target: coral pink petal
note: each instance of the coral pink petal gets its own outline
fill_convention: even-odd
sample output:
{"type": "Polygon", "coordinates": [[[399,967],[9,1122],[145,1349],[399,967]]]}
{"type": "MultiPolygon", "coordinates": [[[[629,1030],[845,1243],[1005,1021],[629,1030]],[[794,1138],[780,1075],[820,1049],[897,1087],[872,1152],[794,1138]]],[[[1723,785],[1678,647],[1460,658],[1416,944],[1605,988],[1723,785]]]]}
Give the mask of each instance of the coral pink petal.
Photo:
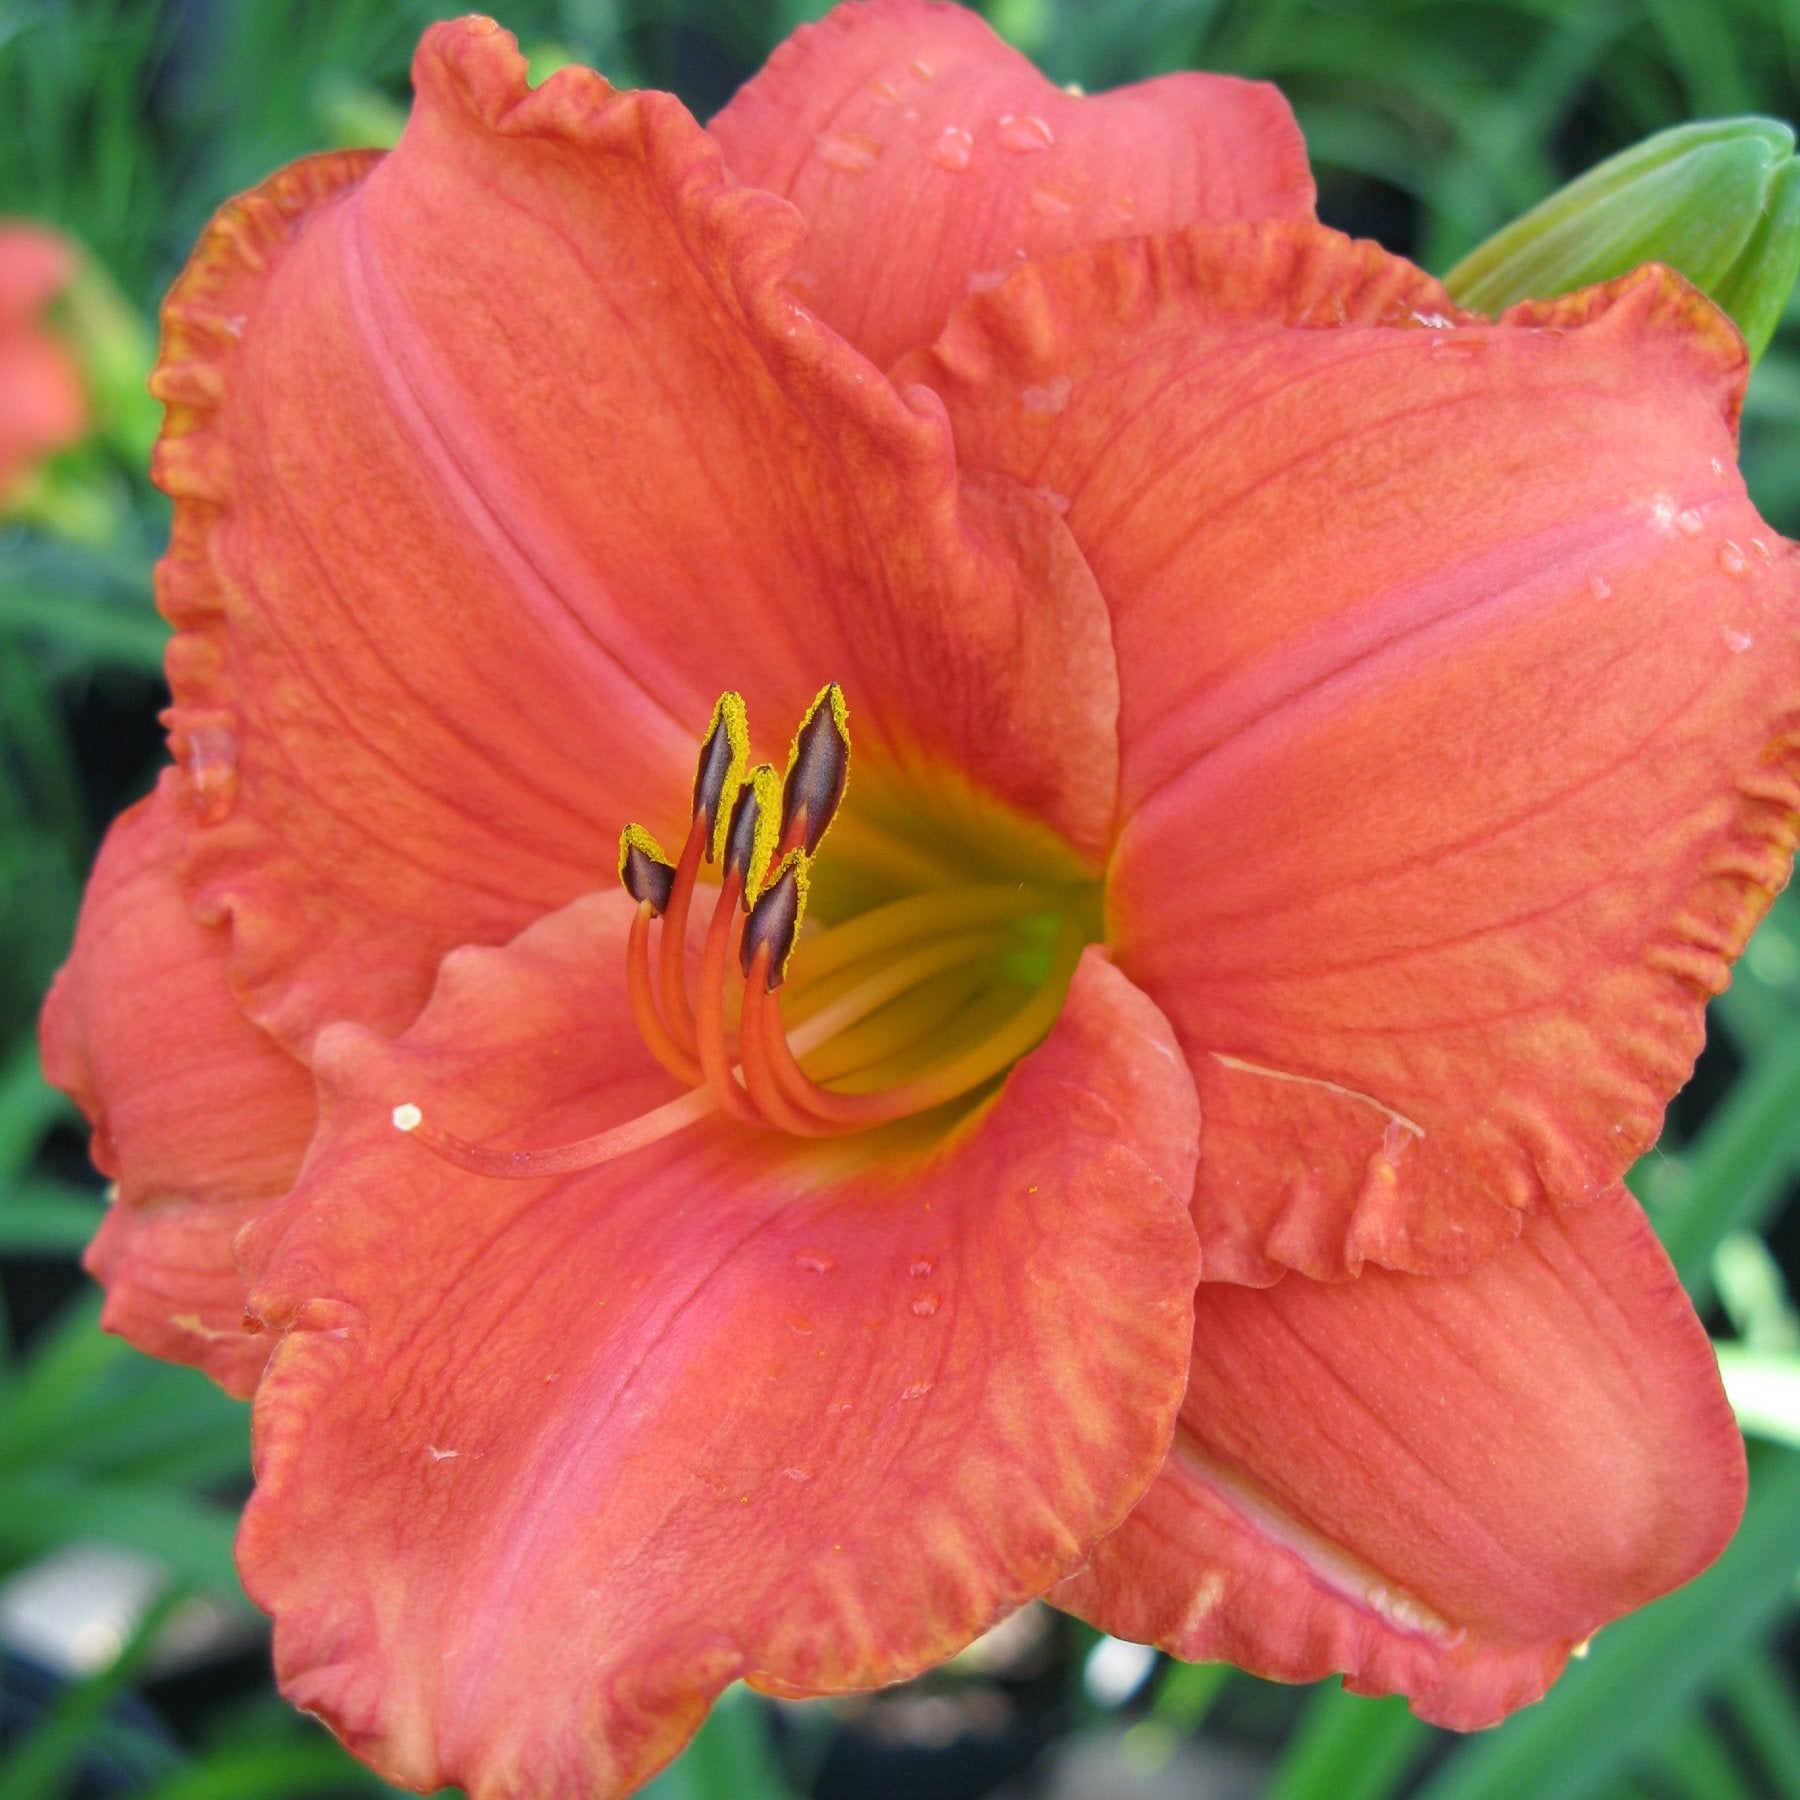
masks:
{"type": "Polygon", "coordinates": [[[512,1147],[579,1137],[663,1102],[673,1086],[636,1043],[616,974],[631,908],[615,892],[574,902],[501,949],[456,952],[418,1022],[396,1043],[344,1026],[318,1039],[325,1122],[300,1186],[240,1242],[256,1312],[283,1337],[257,1395],[257,1483],[238,1551],[249,1591],[274,1616],[281,1685],[387,1776],[423,1788],[454,1781],[480,1800],[596,1800],[626,1792],[679,1749],[720,1687],[735,1678],[790,1694],[874,1687],[935,1662],[1081,1564],[1161,1468],[1187,1374],[1196,1258],[1185,1203],[1197,1126],[1190,1085],[1163,1020],[1096,950],[1088,953],[1058,1025],[984,1110],[945,1142],[914,1132],[824,1146],[745,1131],[716,1114],[606,1167],[548,1181],[492,1181],[448,1167],[388,1122],[405,1100],[450,1131],[512,1147]]]}
{"type": "Polygon", "coordinates": [[[1054,1598],[1104,1628],[1197,1660],[1225,1659],[1278,1680],[1310,1681],[1341,1670],[1354,1692],[1407,1694],[1421,1717],[1459,1730],[1485,1726],[1542,1694],[1575,1647],[1605,1623],[1695,1575],[1722,1549],[1743,1510],[1744,1452],[1704,1333],[1637,1204],[1620,1189],[1586,1207],[1530,1221],[1516,1244],[1470,1276],[1446,1280],[1372,1270],[1348,1286],[1291,1276],[1269,1290],[1207,1285],[1200,1290],[1192,1380],[1168,1468],[1129,1521],[1054,1598]]]}
{"type": "Polygon", "coordinates": [[[933,338],[967,293],[992,285],[1020,261],[1101,239],[1167,231],[1206,220],[1311,217],[1314,188],[1301,136],[1286,101],[1271,85],[1190,71],[1087,97],[1053,85],[970,10],[932,0],[874,0],[842,6],[795,33],[708,127],[739,179],[790,198],[806,217],[809,234],[789,281],[794,291],[881,367],[933,338]]]}
{"type": "Polygon", "coordinates": [[[235,971],[254,1015],[290,1043],[339,1016],[397,1029],[417,1011],[440,954],[457,943],[497,941],[608,876],[627,819],[670,833],[686,824],[696,742],[722,689],[744,692],[760,750],[780,757],[803,711],[828,678],[847,690],[862,781],[934,791],[945,768],[1055,827],[1093,858],[1105,845],[1116,789],[1116,686],[1103,603],[1050,506],[997,479],[959,490],[947,426],[929,395],[910,405],[782,287],[802,223],[786,202],[733,185],[710,138],[669,95],[617,95],[591,72],[568,68],[532,91],[512,39],[484,20],[432,27],[415,60],[416,105],[401,145],[384,159],[335,156],[297,165],[221,213],[170,297],[157,390],[172,406],[156,472],[179,506],[159,598],[181,633],[171,650],[172,742],[194,805],[193,894],[207,915],[233,917],[235,971]]]}
{"type": "Polygon", "coordinates": [[[45,1006],[42,1035],[45,1074],[80,1103],[94,1124],[94,1161],[118,1183],[116,1199],[87,1255],[87,1266],[108,1291],[103,1323],[148,1353],[201,1367],[231,1393],[248,1395],[267,1356],[267,1341],[244,1331],[244,1287],[230,1248],[237,1228],[290,1187],[316,1120],[313,1084],[307,1070],[242,1017],[227,982],[227,933],[193,923],[177,888],[174,862],[181,826],[171,777],[115,823],[98,858],[72,953],[45,1006]]]}
{"type": "Polygon", "coordinates": [[[67,284],[73,269],[73,250],[61,239],[43,228],[14,222],[0,225],[0,502],[4,500],[39,459],[74,442],[86,428],[87,408],[79,373],[66,348],[44,327],[42,314],[67,284]]]}
{"type": "Polygon", "coordinates": [[[1352,1275],[1365,1261],[1428,1272],[1467,1267],[1511,1239],[1525,1214],[1601,1194],[1651,1141],[1701,1042],[1703,1007],[1787,872],[1800,793],[1793,766],[1800,669],[1795,551],[1761,523],[1736,473],[1734,427],[1746,361],[1735,331],[1704,299],[1660,269],[1493,324],[1464,320],[1416,269],[1312,226],[1209,228],[1155,243],[1102,246],[1020,274],[959,316],[935,351],[907,366],[946,395],[965,458],[1056,493],[1112,607],[1122,692],[1123,826],[1108,895],[1119,964],[1172,1018],[1195,1070],[1206,1122],[1196,1208],[1208,1274],[1236,1280],[1352,1275]]]}

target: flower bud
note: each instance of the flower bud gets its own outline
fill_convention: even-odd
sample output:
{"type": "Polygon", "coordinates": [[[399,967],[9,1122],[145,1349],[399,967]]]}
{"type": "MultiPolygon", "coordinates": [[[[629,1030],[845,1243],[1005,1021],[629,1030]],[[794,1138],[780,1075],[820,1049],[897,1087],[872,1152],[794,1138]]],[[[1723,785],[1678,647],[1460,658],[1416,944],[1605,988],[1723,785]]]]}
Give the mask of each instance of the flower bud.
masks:
{"type": "Polygon", "coordinates": [[[1776,120],[1746,117],[1690,124],[1661,132],[1598,165],[1487,240],[1443,278],[1457,303],[1493,315],[1524,298],[1546,299],[1626,273],[1646,261],[1674,267],[1732,316],[1755,358],[1767,346],[1800,268],[1800,171],[1793,158],[1794,132],[1776,120]]]}

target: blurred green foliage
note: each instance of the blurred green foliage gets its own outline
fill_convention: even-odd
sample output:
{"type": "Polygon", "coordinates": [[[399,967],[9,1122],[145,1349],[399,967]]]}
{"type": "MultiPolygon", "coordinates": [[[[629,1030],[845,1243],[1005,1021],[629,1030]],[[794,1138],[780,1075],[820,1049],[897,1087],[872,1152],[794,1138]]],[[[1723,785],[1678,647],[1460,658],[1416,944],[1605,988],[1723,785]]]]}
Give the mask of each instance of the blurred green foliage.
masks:
{"type": "MultiPolygon", "coordinates": [[[[155,1555],[168,1571],[169,1595],[102,1672],[67,1689],[0,1761],[0,1800],[54,1800],[98,1754],[149,1800],[251,1800],[388,1791],[267,1693],[218,1704],[178,1742],[116,1705],[186,1596],[242,1609],[228,1557],[247,1464],[246,1417],[198,1375],[149,1363],[96,1330],[97,1305],[66,1271],[99,1213],[70,1108],[42,1084],[30,1035],[36,1002],[68,943],[83,874],[106,818],[151,779],[162,630],[151,609],[149,571],[167,519],[142,467],[147,416],[136,383],[155,305],[214,206],[288,158],[334,144],[390,140],[404,112],[409,51],[424,23],[458,8],[399,0],[0,0],[0,210],[53,221],[89,247],[94,277],[68,324],[97,347],[101,432],[59,464],[29,523],[0,531],[0,1087],[0,1577],[62,1544],[99,1537],[155,1555]],[[43,1293],[72,1295],[42,1320],[43,1293]],[[4,1300],[29,1300],[7,1329],[4,1300]]],[[[1124,1741],[1139,1771],[1171,1756],[1191,1733],[1232,1732],[1269,1750],[1275,1800],[1369,1800],[1416,1791],[1437,1800],[1711,1800],[1800,1794],[1800,1716],[1791,1651],[1800,1555],[1800,1419],[1792,1409],[1792,1196],[1800,1160],[1800,910],[1782,902],[1715,1011],[1715,1045],[1662,1146],[1634,1176],[1692,1292],[1781,1379],[1759,1390],[1756,1446],[1749,1517],[1726,1557],[1698,1582],[1606,1632],[1546,1702],[1478,1740],[1460,1743],[1420,1725],[1396,1702],[1273,1689],[1230,1671],[1163,1666],[1124,1741]]],[[[990,0],[989,17],[1055,77],[1093,88],[1193,65],[1275,78],[1296,102],[1321,177],[1321,214],[1442,270],[1576,173],[1658,130],[1696,118],[1755,113],[1792,121],[1800,88],[1800,5],[1777,0],[990,0]]],[[[792,0],[521,0],[498,9],[543,70],[579,58],[623,83],[667,86],[707,114],[795,23],[823,8],[792,0]]],[[[1743,437],[1746,473],[1765,513],[1791,535],[1800,523],[1800,338],[1791,309],[1752,384],[1743,437]]],[[[662,1800],[758,1800],[787,1792],[760,1702],[737,1695],[655,1789],[662,1800]]]]}

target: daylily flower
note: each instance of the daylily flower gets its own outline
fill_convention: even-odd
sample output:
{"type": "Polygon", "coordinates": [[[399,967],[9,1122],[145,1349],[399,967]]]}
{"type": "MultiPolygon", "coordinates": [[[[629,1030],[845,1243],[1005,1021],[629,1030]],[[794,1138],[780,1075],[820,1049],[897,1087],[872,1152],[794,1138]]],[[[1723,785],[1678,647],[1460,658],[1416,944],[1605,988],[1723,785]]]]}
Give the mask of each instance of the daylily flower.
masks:
{"type": "Polygon", "coordinates": [[[959,9],[885,0],[802,30],[706,131],[677,102],[567,69],[532,91],[510,38],[479,19],[428,32],[399,148],[302,162],[222,211],[166,306],[158,477],[178,506],[158,592],[170,621],[174,770],[112,833],[45,1026],[47,1066],[88,1108],[121,1197],[92,1253],[114,1328],[256,1395],[256,1478],[239,1551],[287,1692],[393,1779],[499,1797],[622,1794],[675,1752],[727,1681],[792,1695],[870,1687],[927,1667],[1033,1594],[1180,1654],[1407,1695],[1425,1718],[1470,1728],[1537,1696],[1594,1629],[1703,1567],[1739,1515],[1742,1451],[1703,1333],[1622,1178],[1693,1062],[1705,1004],[1785,873],[1795,831],[1796,568],[1734,472],[1744,347],[1713,307],[1662,269],[1483,322],[1409,264],[1317,226],[1299,138],[1270,89],[1192,75],[1092,99],[1057,91],[959,9]]]}
{"type": "Polygon", "coordinates": [[[15,495],[22,480],[40,459],[78,439],[86,425],[86,406],[78,373],[67,350],[44,326],[43,313],[67,285],[74,269],[71,248],[48,229],[20,221],[0,221],[0,507],[15,495]]]}

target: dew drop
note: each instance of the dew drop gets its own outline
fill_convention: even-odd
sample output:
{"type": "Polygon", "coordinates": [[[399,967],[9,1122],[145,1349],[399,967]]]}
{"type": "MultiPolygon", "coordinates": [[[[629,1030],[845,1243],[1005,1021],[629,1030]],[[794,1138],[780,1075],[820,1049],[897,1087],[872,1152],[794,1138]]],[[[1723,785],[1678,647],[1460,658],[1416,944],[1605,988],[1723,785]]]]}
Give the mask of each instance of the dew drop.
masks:
{"type": "Polygon", "coordinates": [[[1046,416],[1061,413],[1068,404],[1072,390],[1072,379],[1065,375],[1059,376],[1044,384],[1023,389],[1020,396],[1021,406],[1027,414],[1046,416]]]}
{"type": "Polygon", "coordinates": [[[1604,600],[1610,598],[1613,592],[1611,585],[1601,576],[1596,575],[1590,579],[1588,586],[1590,595],[1597,600],[1604,600]]]}
{"type": "Polygon", "coordinates": [[[912,1400],[920,1398],[931,1391],[935,1384],[931,1382],[918,1382],[910,1385],[901,1392],[900,1399],[905,1400],[912,1400]]]}
{"type": "Polygon", "coordinates": [[[931,147],[929,154],[935,164],[952,172],[960,172],[969,168],[973,152],[973,137],[968,131],[959,126],[949,125],[944,128],[931,147]]]}
{"type": "Polygon", "coordinates": [[[914,59],[910,65],[911,72],[920,80],[927,81],[934,79],[934,73],[931,67],[921,59],[914,59]]]}
{"type": "Polygon", "coordinates": [[[872,166],[882,154],[883,146],[880,141],[864,134],[850,131],[831,131],[819,134],[815,141],[815,148],[820,159],[830,168],[847,173],[863,172],[872,166]]]}
{"type": "Polygon", "coordinates": [[[1734,576],[1742,576],[1747,570],[1747,560],[1744,552],[1738,544],[1731,540],[1725,540],[1719,547],[1718,558],[1721,568],[1728,574],[1734,576]]]}
{"type": "Polygon", "coordinates": [[[1132,220],[1137,217],[1137,205],[1131,196],[1121,193],[1113,196],[1111,203],[1113,211],[1123,220],[1132,220]]]}
{"type": "Polygon", "coordinates": [[[1012,272],[1012,265],[995,269],[973,272],[967,277],[966,288],[971,297],[990,291],[1003,283],[1012,272]]]}
{"type": "Polygon", "coordinates": [[[927,1276],[932,1273],[935,1265],[931,1259],[921,1258],[911,1262],[909,1273],[915,1277],[927,1276]]]}
{"type": "Polygon", "coordinates": [[[1033,490],[1036,496],[1043,500],[1060,516],[1068,513],[1072,504],[1071,499],[1066,495],[1041,485],[1033,490]]]}
{"type": "Polygon", "coordinates": [[[183,764],[188,780],[193,804],[204,824],[218,824],[228,816],[235,802],[237,786],[237,740],[234,732],[226,725],[200,725],[185,733],[183,764]]]}
{"type": "Polygon", "coordinates": [[[799,1335],[811,1335],[815,1329],[813,1321],[805,1316],[796,1314],[788,1317],[786,1321],[790,1329],[799,1335]]]}
{"type": "Polygon", "coordinates": [[[1673,522],[1676,528],[1685,535],[1692,537],[1697,535],[1703,530],[1704,522],[1701,514],[1693,508],[1687,508],[1676,513],[1673,522]]]}
{"type": "Polygon", "coordinates": [[[934,1293],[926,1293],[914,1299],[910,1304],[910,1310],[915,1316],[930,1317],[938,1311],[940,1304],[939,1296],[934,1293]]]}
{"type": "Polygon", "coordinates": [[[804,1482],[812,1479],[812,1470],[797,1465],[786,1468],[783,1472],[788,1479],[798,1482],[804,1482]]]}
{"type": "Polygon", "coordinates": [[[884,79],[875,79],[868,84],[868,92],[878,104],[895,107],[902,105],[902,95],[892,82],[884,79]]]}
{"type": "Polygon", "coordinates": [[[224,327],[231,336],[241,339],[244,334],[248,318],[244,315],[231,315],[224,320],[224,327]]]}
{"type": "Polygon", "coordinates": [[[835,1266],[834,1259],[822,1251],[806,1250],[794,1253],[793,1260],[798,1267],[811,1273],[822,1274],[830,1272],[835,1266]]]}
{"type": "Polygon", "coordinates": [[[1041,184],[1033,188],[1030,197],[1033,207],[1043,216],[1051,218],[1065,217],[1074,211],[1077,197],[1071,190],[1052,184],[1041,184]]]}
{"type": "Polygon", "coordinates": [[[1001,116],[997,122],[997,139],[1001,146],[1011,152],[1023,154],[1037,153],[1052,147],[1056,141],[1050,125],[1038,116],[1006,114],[1001,116]]]}
{"type": "Polygon", "coordinates": [[[1752,537],[1750,541],[1752,550],[1764,563],[1774,563],[1774,553],[1766,541],[1758,537],[1752,537]]]}
{"type": "Polygon", "coordinates": [[[1754,640],[1751,636],[1729,627],[1722,627],[1721,636],[1727,648],[1734,654],[1740,654],[1751,648],[1754,640]]]}

